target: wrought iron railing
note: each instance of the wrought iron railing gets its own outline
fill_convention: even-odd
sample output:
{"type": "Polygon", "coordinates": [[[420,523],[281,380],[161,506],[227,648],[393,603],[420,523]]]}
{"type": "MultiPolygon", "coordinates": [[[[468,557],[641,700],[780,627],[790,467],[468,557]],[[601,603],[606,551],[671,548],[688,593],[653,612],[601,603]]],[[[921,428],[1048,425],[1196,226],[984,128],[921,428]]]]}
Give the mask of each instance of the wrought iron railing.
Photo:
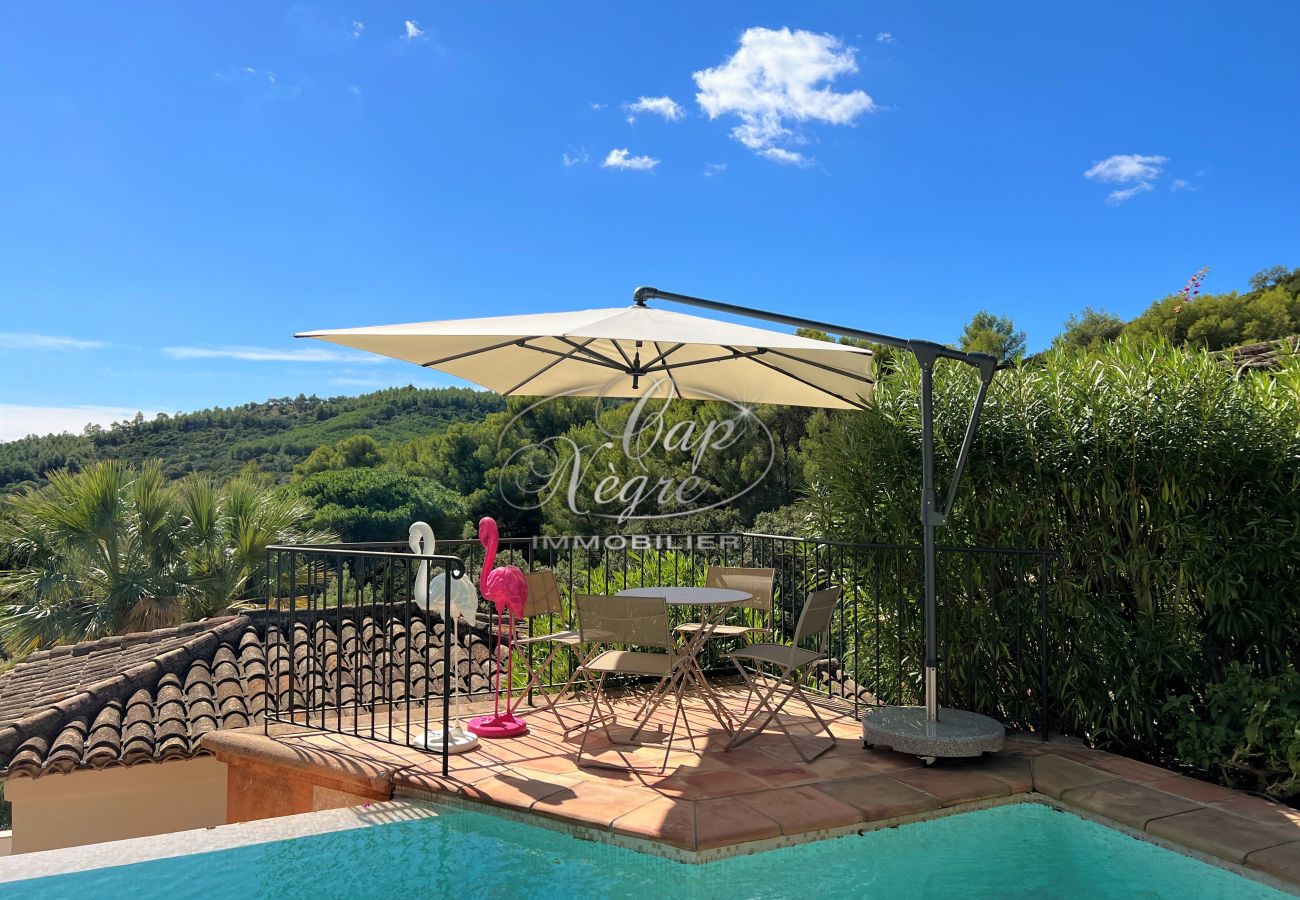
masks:
{"type": "MultiPolygon", "coordinates": [[[[268,606],[284,631],[271,676],[281,679],[273,719],[406,744],[413,732],[445,722],[454,675],[468,694],[481,697],[490,690],[496,635],[487,625],[486,603],[455,648],[442,629],[450,606],[450,586],[431,602],[411,603],[420,565],[478,581],[484,551],[476,540],[452,540],[438,542],[439,555],[414,556],[401,544],[362,544],[269,548],[268,606]]],[[[856,716],[867,705],[920,703],[923,650],[921,546],[903,544],[861,544],[750,533],[502,538],[496,563],[554,570],[563,600],[561,613],[528,623],[533,633],[576,626],[570,599],[579,593],[611,594],[628,587],[703,584],[708,565],[771,567],[777,572],[771,620],[754,622],[771,628],[771,639],[789,641],[806,594],[834,583],[844,589],[830,632],[830,663],[817,672],[812,688],[828,701],[850,707],[856,716]]],[[[990,714],[1012,727],[1046,733],[1049,720],[1049,675],[1052,651],[1048,615],[1055,554],[1044,549],[939,547],[940,703],[990,714]]],[[[573,659],[560,653],[540,687],[558,686],[568,678],[573,659]]],[[[725,674],[725,655],[714,649],[704,664],[725,674]]],[[[511,674],[516,687],[525,679],[521,665],[511,674]]]]}

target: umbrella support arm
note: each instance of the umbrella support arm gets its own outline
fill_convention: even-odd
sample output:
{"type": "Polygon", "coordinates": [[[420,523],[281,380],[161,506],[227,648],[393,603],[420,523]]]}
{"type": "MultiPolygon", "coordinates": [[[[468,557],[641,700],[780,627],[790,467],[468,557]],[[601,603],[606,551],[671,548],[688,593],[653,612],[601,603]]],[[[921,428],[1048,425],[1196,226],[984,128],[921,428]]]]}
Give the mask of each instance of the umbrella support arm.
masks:
{"type": "Polygon", "coordinates": [[[799,328],[808,328],[911,351],[921,368],[922,490],[920,513],[923,535],[924,601],[925,627],[924,692],[927,721],[938,722],[938,667],[936,530],[951,514],[962,475],[967,463],[989,386],[1000,365],[992,355],[961,351],[928,341],[912,340],[665,291],[642,286],[634,292],[634,303],[644,307],[648,299],[661,299],[733,315],[764,320],[799,328]],[[980,383],[942,509],[938,507],[935,486],[935,463],[933,421],[933,369],[939,358],[952,359],[978,368],[980,383]]]}

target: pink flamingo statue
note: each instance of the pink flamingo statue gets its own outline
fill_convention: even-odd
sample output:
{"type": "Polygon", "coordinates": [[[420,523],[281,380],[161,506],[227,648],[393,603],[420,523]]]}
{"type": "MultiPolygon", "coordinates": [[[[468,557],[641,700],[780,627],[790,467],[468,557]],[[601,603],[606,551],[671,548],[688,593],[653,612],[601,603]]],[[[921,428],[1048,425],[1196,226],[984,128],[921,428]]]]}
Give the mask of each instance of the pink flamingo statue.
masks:
{"type": "MultiPolygon", "coordinates": [[[[500,710],[502,617],[509,613],[509,635],[507,639],[507,672],[511,672],[515,621],[523,615],[528,595],[527,582],[521,570],[513,565],[493,568],[499,543],[498,528],[494,518],[484,516],[479,523],[479,540],[486,550],[479,586],[481,595],[495,606],[498,617],[496,659],[496,701],[494,714],[472,718],[467,725],[470,731],[484,738],[504,738],[517,736],[527,732],[526,722],[514,716],[514,700],[508,693],[505,713],[500,710]]],[[[507,680],[507,693],[510,686],[507,680]]]]}

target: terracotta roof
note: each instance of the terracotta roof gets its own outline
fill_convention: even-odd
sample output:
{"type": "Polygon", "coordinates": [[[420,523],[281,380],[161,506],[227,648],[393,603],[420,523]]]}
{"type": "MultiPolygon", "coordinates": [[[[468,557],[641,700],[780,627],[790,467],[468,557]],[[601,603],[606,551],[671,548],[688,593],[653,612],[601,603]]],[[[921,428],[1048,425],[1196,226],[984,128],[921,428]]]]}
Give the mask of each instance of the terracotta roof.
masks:
{"type": "MultiPolygon", "coordinates": [[[[41,774],[205,755],[198,741],[208,731],[260,723],[274,690],[281,708],[287,708],[291,687],[300,705],[303,697],[332,706],[402,699],[408,666],[413,693],[442,692],[442,621],[418,609],[388,606],[381,609],[297,611],[291,624],[287,613],[260,612],[203,621],[151,632],[112,637],[35,653],[0,677],[0,776],[41,774]],[[298,677],[289,678],[290,659],[298,677]]],[[[454,663],[464,691],[486,690],[494,663],[486,630],[462,626],[454,663]]]]}

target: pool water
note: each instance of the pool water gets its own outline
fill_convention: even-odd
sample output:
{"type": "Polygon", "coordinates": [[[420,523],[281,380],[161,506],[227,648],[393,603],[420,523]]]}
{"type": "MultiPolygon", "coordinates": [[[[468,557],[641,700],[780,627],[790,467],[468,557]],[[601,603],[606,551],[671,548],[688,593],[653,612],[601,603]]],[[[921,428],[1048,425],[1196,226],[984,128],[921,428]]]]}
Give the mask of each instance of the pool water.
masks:
{"type": "Polygon", "coordinates": [[[852,836],[694,865],[575,838],[482,813],[450,810],[435,817],[0,885],[4,898],[202,898],[206,900],[257,898],[469,897],[498,898],[768,898],[1035,898],[1273,898],[1285,895],[1253,881],[1083,819],[1036,804],[1013,804],[852,836]]]}

